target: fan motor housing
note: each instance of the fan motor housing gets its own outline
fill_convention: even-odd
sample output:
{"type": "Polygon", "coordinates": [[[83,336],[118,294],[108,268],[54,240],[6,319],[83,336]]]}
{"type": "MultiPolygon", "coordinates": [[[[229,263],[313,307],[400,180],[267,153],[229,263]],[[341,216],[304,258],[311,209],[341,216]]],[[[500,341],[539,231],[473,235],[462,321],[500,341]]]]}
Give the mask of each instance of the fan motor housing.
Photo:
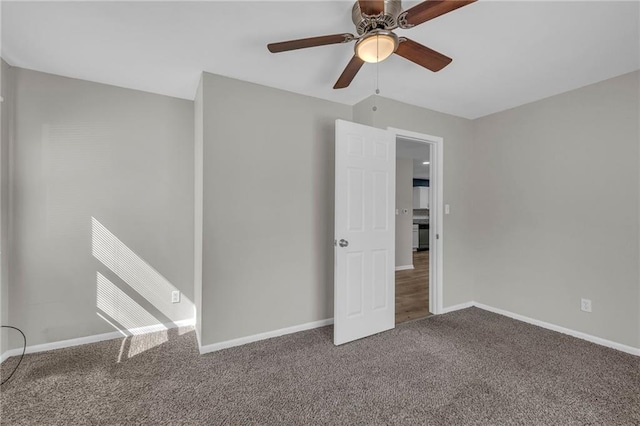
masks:
{"type": "Polygon", "coordinates": [[[389,29],[397,27],[397,19],[402,10],[401,0],[384,0],[384,10],[379,16],[370,16],[363,14],[358,1],[355,2],[352,12],[352,19],[356,27],[357,33],[361,35],[376,29],[389,29]]]}

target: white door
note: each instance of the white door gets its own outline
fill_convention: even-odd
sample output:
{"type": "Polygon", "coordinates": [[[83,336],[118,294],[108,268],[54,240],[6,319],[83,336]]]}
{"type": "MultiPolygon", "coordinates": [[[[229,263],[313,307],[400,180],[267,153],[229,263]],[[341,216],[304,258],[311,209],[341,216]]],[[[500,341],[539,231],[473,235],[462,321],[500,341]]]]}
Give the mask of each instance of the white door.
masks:
{"type": "Polygon", "coordinates": [[[338,345],[394,328],[395,324],[395,160],[395,137],[390,131],[378,129],[337,119],[335,149],[335,242],[334,313],[334,344],[338,345]]]}

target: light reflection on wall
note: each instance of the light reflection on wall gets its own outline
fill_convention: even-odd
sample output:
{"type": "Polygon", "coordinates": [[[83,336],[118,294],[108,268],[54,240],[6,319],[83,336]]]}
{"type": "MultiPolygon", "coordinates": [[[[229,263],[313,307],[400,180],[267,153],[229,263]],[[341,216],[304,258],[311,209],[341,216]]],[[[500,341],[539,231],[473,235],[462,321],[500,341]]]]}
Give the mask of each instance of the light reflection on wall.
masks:
{"type": "MultiPolygon", "coordinates": [[[[180,303],[171,304],[171,294],[178,289],[156,270],[128,247],[101,223],[92,216],[92,255],[122,280],[128,286],[149,303],[148,309],[156,313],[155,316],[133,299],[124,291],[99,272],[96,279],[97,295],[97,315],[125,336],[122,342],[118,362],[122,361],[128,344],[128,358],[135,356],[168,341],[167,326],[171,326],[173,322],[192,318],[195,308],[192,302],[182,294],[180,303]]],[[[179,328],[179,334],[187,332],[190,328],[179,328]]]]}
{"type": "Polygon", "coordinates": [[[110,319],[111,325],[128,335],[142,334],[143,331],[137,330],[145,326],[144,332],[166,330],[166,326],[159,324],[157,319],[143,308],[124,292],[100,273],[98,271],[96,280],[97,294],[97,298],[96,305],[98,309],[110,319]],[[124,328],[123,331],[118,325],[124,328]]]}
{"type": "Polygon", "coordinates": [[[129,340],[128,359],[147,350],[162,344],[168,341],[167,327],[159,323],[157,319],[143,308],[124,292],[104,276],[98,272],[96,280],[96,306],[99,310],[96,314],[125,336],[132,336],[123,338],[117,362],[122,362],[126,341],[129,340]]]}
{"type": "Polygon", "coordinates": [[[171,303],[171,292],[179,289],[174,286],[162,275],[128,247],[96,219],[92,216],[92,254],[108,268],[150,303],[170,321],[176,321],[191,318],[193,314],[194,304],[181,293],[181,302],[176,304],[171,303]]]}

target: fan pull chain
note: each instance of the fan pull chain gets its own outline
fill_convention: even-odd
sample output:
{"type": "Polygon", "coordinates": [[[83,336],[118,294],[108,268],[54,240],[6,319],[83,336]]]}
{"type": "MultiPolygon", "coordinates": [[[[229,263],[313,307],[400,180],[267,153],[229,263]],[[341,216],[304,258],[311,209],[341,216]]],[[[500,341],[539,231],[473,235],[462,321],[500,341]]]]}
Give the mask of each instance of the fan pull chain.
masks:
{"type": "Polygon", "coordinates": [[[379,85],[379,62],[380,64],[379,55],[379,40],[377,34],[376,36],[376,66],[375,87],[376,85],[374,100],[374,104],[372,108],[373,112],[377,111],[377,107],[376,102],[377,98],[376,96],[380,94],[379,85]]]}
{"type": "Polygon", "coordinates": [[[377,96],[380,92],[379,87],[379,63],[381,62],[377,62],[376,65],[376,88],[375,92],[377,96]]]}

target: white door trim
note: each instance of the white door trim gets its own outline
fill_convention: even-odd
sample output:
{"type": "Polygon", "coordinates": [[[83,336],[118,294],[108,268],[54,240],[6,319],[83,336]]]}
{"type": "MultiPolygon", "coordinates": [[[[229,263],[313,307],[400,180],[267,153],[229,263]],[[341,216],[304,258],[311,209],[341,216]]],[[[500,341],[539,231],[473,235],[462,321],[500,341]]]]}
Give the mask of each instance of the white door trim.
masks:
{"type": "Polygon", "coordinates": [[[443,312],[443,226],[444,213],[443,192],[443,177],[444,155],[443,138],[435,136],[389,127],[387,129],[397,137],[408,139],[429,144],[431,148],[431,173],[435,178],[435,187],[430,185],[429,198],[429,206],[435,206],[435,208],[430,208],[430,216],[429,220],[430,224],[430,248],[436,247],[436,251],[430,250],[429,305],[430,312],[433,314],[439,314],[443,312]],[[435,232],[431,231],[435,228],[435,232]]]}

